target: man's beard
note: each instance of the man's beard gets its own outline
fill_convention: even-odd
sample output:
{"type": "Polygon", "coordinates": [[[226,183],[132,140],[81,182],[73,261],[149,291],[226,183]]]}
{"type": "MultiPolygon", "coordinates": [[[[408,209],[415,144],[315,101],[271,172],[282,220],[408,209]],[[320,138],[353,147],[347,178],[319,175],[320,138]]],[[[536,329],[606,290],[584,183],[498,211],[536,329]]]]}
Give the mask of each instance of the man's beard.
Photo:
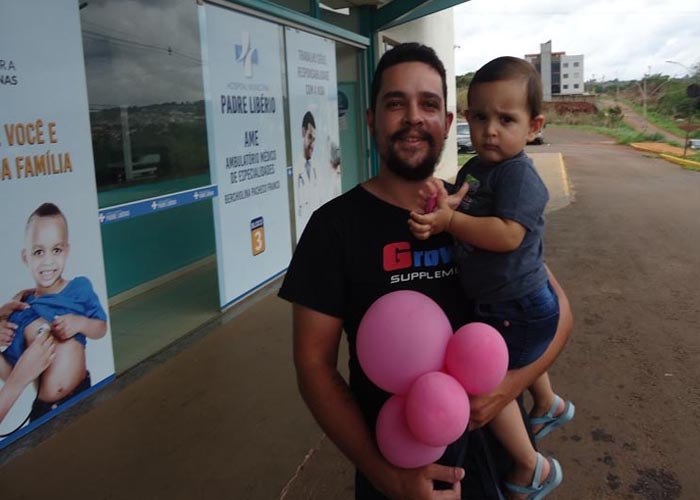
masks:
{"type": "Polygon", "coordinates": [[[435,151],[435,141],[433,137],[426,132],[422,132],[421,139],[427,141],[429,148],[425,157],[419,164],[414,166],[403,160],[397,154],[394,146],[396,142],[405,138],[411,132],[411,128],[404,128],[391,135],[383,155],[382,159],[389,170],[398,176],[406,180],[415,181],[423,180],[433,175],[437,163],[440,157],[441,151],[435,151]]]}

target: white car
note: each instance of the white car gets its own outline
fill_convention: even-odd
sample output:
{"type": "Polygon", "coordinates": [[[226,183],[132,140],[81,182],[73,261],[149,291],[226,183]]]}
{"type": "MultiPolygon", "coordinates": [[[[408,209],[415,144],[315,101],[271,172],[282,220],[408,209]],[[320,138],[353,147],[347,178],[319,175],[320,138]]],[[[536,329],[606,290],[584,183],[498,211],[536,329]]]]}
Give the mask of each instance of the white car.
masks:
{"type": "Polygon", "coordinates": [[[695,150],[700,150],[700,139],[689,139],[687,143],[688,148],[695,150]]]}
{"type": "Polygon", "coordinates": [[[460,122],[456,124],[457,129],[456,132],[458,152],[461,153],[469,153],[474,152],[474,149],[472,143],[469,124],[466,122],[460,122]]]}

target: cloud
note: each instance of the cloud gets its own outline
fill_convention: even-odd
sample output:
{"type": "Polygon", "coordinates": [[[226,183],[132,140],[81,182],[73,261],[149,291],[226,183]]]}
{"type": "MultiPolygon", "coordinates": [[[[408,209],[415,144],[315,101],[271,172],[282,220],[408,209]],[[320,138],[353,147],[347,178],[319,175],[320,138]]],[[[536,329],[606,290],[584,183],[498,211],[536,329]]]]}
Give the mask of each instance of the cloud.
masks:
{"type": "Polygon", "coordinates": [[[555,0],[497,0],[472,0],[454,8],[455,30],[455,67],[457,75],[472,72],[488,61],[500,55],[514,55],[522,58],[525,54],[540,52],[540,43],[552,40],[552,50],[565,52],[570,55],[583,54],[585,78],[630,80],[641,78],[647,72],[682,76],[688,72],[681,66],[667,63],[670,59],[690,67],[700,62],[696,48],[700,46],[700,4],[695,0],[570,0],[566,2],[555,0]]]}

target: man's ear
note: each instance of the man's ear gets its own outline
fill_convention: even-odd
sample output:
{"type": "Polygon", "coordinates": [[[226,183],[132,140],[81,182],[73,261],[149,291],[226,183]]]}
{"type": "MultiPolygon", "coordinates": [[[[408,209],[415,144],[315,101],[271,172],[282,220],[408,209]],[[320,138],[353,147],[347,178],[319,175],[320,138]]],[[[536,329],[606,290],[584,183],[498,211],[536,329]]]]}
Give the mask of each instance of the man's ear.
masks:
{"type": "Polygon", "coordinates": [[[445,133],[445,137],[447,137],[448,136],[451,125],[454,120],[454,113],[450,111],[449,110],[446,114],[445,133]]]}
{"type": "Polygon", "coordinates": [[[21,251],[21,258],[22,262],[26,265],[28,265],[26,250],[26,249],[23,248],[21,251]]]}
{"type": "Polygon", "coordinates": [[[528,141],[533,140],[537,134],[537,133],[541,131],[544,125],[545,121],[545,117],[541,114],[531,119],[530,124],[528,136],[528,141]]]}
{"type": "Polygon", "coordinates": [[[369,107],[366,111],[366,119],[368,127],[373,134],[374,131],[374,114],[370,108],[369,107]]]}

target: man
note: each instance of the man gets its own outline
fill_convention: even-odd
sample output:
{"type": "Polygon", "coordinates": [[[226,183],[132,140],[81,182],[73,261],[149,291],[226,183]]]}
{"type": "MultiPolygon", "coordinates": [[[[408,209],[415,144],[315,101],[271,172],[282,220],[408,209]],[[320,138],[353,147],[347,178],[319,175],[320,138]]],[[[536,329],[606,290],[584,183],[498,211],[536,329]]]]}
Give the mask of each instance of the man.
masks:
{"type": "MultiPolygon", "coordinates": [[[[357,468],[356,489],[357,499],[457,499],[463,494],[471,498],[500,498],[495,483],[500,481],[489,461],[493,461],[480,430],[469,432],[449,447],[438,463],[414,469],[400,469],[385,461],[377,447],[373,435],[377,413],[389,395],[369,381],[358,363],[355,344],[358,326],[366,310],[379,297],[394,290],[416,290],[432,298],[444,309],[455,329],[469,321],[454,262],[450,258],[452,243],[450,235],[438,234],[420,242],[411,235],[407,223],[410,210],[422,210],[419,193],[437,164],[453,118],[446,110],[446,70],[432,49],[418,44],[402,44],[385,53],[376,69],[367,119],[380,159],[379,175],[324,205],[314,213],[299,242],[279,296],[293,302],[294,356],[300,392],[320,426],[357,468]],[[347,334],[350,356],[349,386],[337,370],[338,351],[343,329],[347,334]]],[[[510,372],[496,392],[472,400],[472,423],[479,427],[491,419],[554,361],[567,339],[572,320],[566,297],[553,279],[563,309],[557,337],[542,358],[528,367],[510,372]]]]}
{"type": "Polygon", "coordinates": [[[304,115],[302,120],[303,164],[297,178],[297,190],[299,199],[297,203],[297,215],[299,219],[303,221],[302,228],[312,213],[317,207],[318,191],[318,186],[317,173],[315,168],[311,163],[316,137],[316,124],[312,113],[308,110],[304,115]]]}

